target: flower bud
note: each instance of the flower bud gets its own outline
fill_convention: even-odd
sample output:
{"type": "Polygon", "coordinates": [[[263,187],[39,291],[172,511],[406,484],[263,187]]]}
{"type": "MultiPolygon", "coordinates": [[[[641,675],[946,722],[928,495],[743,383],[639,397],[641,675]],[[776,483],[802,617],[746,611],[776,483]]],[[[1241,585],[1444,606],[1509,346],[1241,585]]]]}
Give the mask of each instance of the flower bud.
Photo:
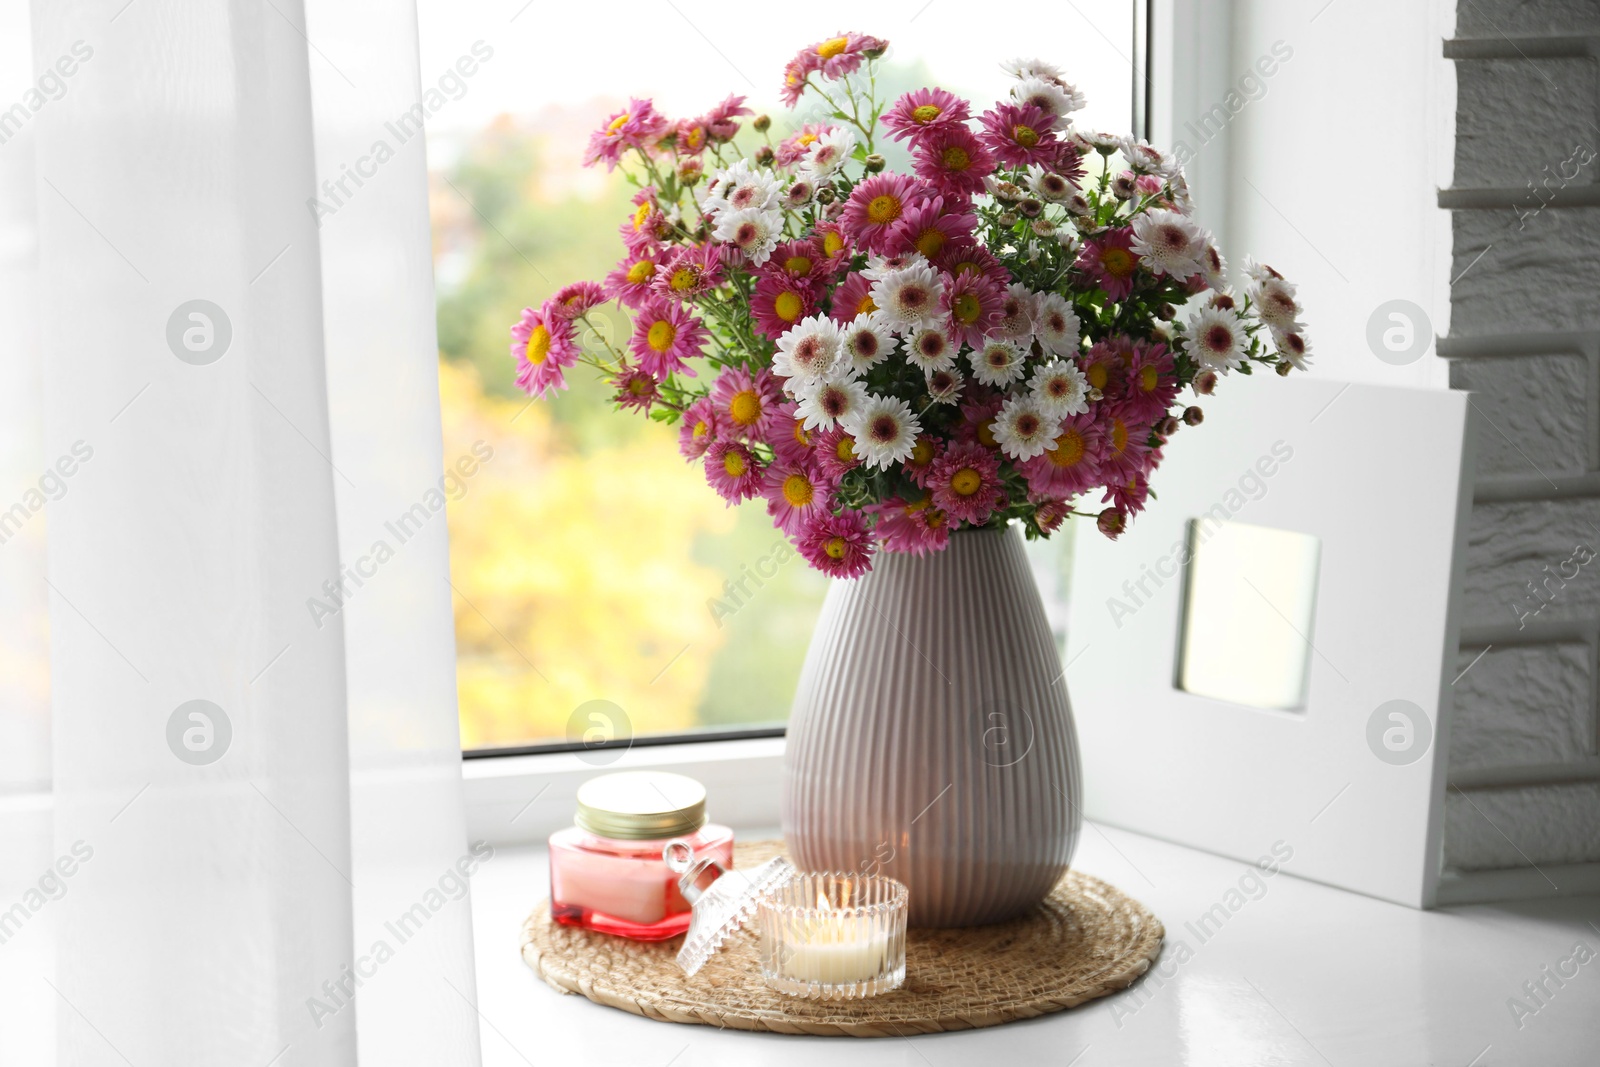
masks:
{"type": "Polygon", "coordinates": [[[1169,415],[1163,419],[1157,424],[1156,432],[1164,438],[1169,438],[1176,433],[1180,425],[1180,420],[1176,417],[1169,415]]]}
{"type": "Polygon", "coordinates": [[[885,158],[878,154],[874,153],[865,157],[864,166],[867,173],[871,174],[875,174],[883,171],[886,166],[886,162],[885,158]]]}
{"type": "Polygon", "coordinates": [[[1043,210],[1043,205],[1041,201],[1030,197],[1021,200],[1018,205],[1018,211],[1025,217],[1031,219],[1039,217],[1043,210]]]}
{"type": "Polygon", "coordinates": [[[775,151],[769,146],[763,145],[758,148],[754,155],[755,161],[758,165],[765,166],[771,165],[775,157],[775,151]]]}
{"type": "Polygon", "coordinates": [[[1031,221],[1030,225],[1034,233],[1039,236],[1048,236],[1054,233],[1056,229],[1056,224],[1052,221],[1046,218],[1035,218],[1031,221]]]}
{"type": "Polygon", "coordinates": [[[1097,518],[1097,526],[1101,533],[1114,540],[1125,531],[1127,523],[1125,514],[1114,508],[1108,508],[1101,512],[1097,518]]]}
{"type": "Polygon", "coordinates": [[[828,186],[823,186],[816,191],[815,200],[820,203],[826,205],[833,203],[836,197],[834,190],[828,186]]]}
{"type": "Polygon", "coordinates": [[[1200,395],[1211,395],[1216,387],[1218,377],[1215,371],[1207,369],[1199,372],[1193,380],[1192,386],[1195,392],[1200,395]]]}
{"type": "Polygon", "coordinates": [[[1278,364],[1276,368],[1276,373],[1280,376],[1287,377],[1293,369],[1291,363],[1284,361],[1278,364]]]}
{"type": "Polygon", "coordinates": [[[765,132],[770,128],[772,120],[767,114],[762,114],[755,117],[752,123],[753,128],[759,132],[765,132]]]}
{"type": "Polygon", "coordinates": [[[1202,409],[1196,406],[1190,406],[1185,409],[1182,415],[1182,420],[1186,425],[1195,426],[1202,424],[1204,418],[1202,409]]]}
{"type": "Polygon", "coordinates": [[[1014,212],[1002,212],[998,217],[998,222],[1003,226],[1010,227],[1015,225],[1018,221],[1018,217],[1014,212]]]}
{"type": "Polygon", "coordinates": [[[1169,303],[1163,303],[1157,310],[1157,315],[1161,320],[1170,322],[1176,318],[1177,313],[1177,309],[1169,303]]]}

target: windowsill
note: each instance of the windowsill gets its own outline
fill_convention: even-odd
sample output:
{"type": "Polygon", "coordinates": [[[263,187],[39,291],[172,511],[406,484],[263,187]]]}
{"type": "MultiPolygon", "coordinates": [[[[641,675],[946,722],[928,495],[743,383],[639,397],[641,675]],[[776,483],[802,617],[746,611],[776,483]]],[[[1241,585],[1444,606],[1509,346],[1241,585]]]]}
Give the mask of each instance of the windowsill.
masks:
{"type": "Polygon", "coordinates": [[[524,964],[518,952],[521,923],[546,890],[547,866],[542,846],[507,846],[475,877],[472,892],[484,1067],[526,1067],[526,1063],[639,1064],[667,1063],[801,1063],[935,1065],[1002,1062],[1169,1067],[1174,1064],[1318,1063],[1383,1065],[1586,1062],[1593,1049],[1593,1020],[1600,1016],[1600,960],[1590,960],[1540,1007],[1521,987],[1561,965],[1579,941],[1600,951],[1600,895],[1419,911],[1281,874],[1202,941],[1192,926],[1240,883],[1250,866],[1115,828],[1089,825],[1075,863],[1143,900],[1168,926],[1167,944],[1154,970],[1130,989],[1076,1009],[990,1029],[905,1038],[864,1040],[762,1034],[655,1022],[553,991],[524,964]],[[1539,1009],[1519,1028],[1507,1005],[1511,996],[1539,1009]]]}

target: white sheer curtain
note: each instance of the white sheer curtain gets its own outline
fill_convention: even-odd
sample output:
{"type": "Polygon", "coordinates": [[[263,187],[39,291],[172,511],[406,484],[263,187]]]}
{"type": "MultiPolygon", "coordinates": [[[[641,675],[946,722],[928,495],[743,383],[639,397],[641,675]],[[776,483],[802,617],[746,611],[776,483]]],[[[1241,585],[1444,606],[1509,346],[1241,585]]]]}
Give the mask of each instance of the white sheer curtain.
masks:
{"type": "MultiPolygon", "coordinates": [[[[341,4],[334,0],[115,0],[32,6],[32,78],[7,77],[0,143],[0,344],[0,510],[22,502],[17,536],[0,543],[0,996],[0,1062],[82,1064],[477,1064],[468,881],[493,853],[463,838],[445,521],[430,505],[443,473],[437,390],[422,138],[404,145],[320,227],[308,203],[418,98],[415,15],[404,3],[341,4]]],[[[22,3],[6,11],[7,49],[30,20],[22,3]]]]}

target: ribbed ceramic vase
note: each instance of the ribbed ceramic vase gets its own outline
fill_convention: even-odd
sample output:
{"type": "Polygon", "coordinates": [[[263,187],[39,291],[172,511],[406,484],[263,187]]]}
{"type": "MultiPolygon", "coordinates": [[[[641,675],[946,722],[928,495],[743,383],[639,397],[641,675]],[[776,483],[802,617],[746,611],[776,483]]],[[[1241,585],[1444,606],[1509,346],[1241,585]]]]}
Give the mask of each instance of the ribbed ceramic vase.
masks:
{"type": "Polygon", "coordinates": [[[1081,780],[1075,733],[1058,653],[1016,528],[956,532],[946,550],[920,558],[879,552],[872,571],[858,580],[834,580],[816,625],[787,730],[783,827],[788,846],[801,869],[885,874],[907,884],[912,926],[962,926],[1006,921],[1034,907],[1067,870],[1079,833],[1081,780]]]}

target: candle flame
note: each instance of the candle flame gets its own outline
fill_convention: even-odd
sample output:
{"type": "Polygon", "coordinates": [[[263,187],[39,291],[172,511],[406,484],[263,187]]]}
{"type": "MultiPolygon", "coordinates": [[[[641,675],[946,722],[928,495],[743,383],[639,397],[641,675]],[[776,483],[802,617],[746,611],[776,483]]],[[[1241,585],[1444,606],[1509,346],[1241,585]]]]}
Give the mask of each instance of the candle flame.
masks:
{"type": "Polygon", "coordinates": [[[824,893],[819,890],[818,901],[818,908],[822,910],[829,910],[831,906],[824,893]]]}

